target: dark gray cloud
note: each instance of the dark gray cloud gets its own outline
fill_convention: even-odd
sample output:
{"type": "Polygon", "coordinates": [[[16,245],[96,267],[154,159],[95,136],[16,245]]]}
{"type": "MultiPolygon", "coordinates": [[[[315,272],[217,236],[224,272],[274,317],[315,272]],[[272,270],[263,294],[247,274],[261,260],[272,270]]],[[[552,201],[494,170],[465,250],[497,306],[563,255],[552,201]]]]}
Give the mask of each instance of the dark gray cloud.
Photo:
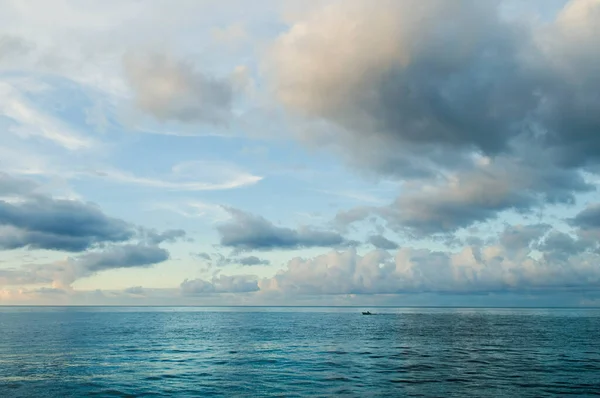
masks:
{"type": "Polygon", "coordinates": [[[39,192],[39,185],[31,180],[12,177],[4,173],[0,173],[0,250],[23,248],[55,250],[73,252],[80,252],[108,244],[123,243],[135,240],[141,241],[153,246],[166,242],[173,242],[186,236],[185,231],[178,229],[161,232],[136,226],[119,219],[107,216],[97,205],[76,200],[55,199],[39,192]]]}
{"type": "Polygon", "coordinates": [[[171,243],[175,242],[186,237],[186,232],[181,229],[177,229],[167,230],[163,232],[158,232],[154,230],[147,230],[143,229],[141,233],[147,243],[158,245],[164,242],[171,243]]]}
{"type": "Polygon", "coordinates": [[[355,222],[363,220],[370,216],[374,208],[366,206],[362,206],[338,212],[335,217],[333,221],[333,225],[337,228],[342,230],[346,230],[348,226],[355,222]]]}
{"type": "Polygon", "coordinates": [[[192,255],[197,258],[204,260],[211,260],[211,257],[208,253],[202,252],[198,253],[193,253],[192,255]]]}
{"type": "Polygon", "coordinates": [[[195,69],[191,63],[183,61],[179,61],[165,55],[154,54],[150,56],[143,56],[130,55],[124,58],[125,74],[135,94],[135,100],[139,108],[151,114],[160,120],[176,120],[184,122],[203,122],[217,124],[226,121],[230,115],[231,106],[233,98],[233,88],[231,82],[210,77],[195,69]]]}
{"type": "Polygon", "coordinates": [[[219,253],[213,253],[211,256],[207,253],[202,252],[193,254],[194,257],[204,260],[208,261],[211,266],[214,265],[218,267],[221,267],[229,265],[234,265],[236,264],[245,266],[262,265],[269,265],[271,261],[263,259],[254,256],[250,256],[238,258],[234,257],[226,257],[219,253]]]}
{"type": "Polygon", "coordinates": [[[297,23],[304,29],[290,29],[274,46],[271,57],[278,96],[288,108],[310,117],[322,118],[340,126],[345,132],[334,137],[354,161],[396,174],[406,171],[412,174],[421,169],[459,162],[462,155],[473,150],[493,155],[509,151],[511,139],[523,132],[517,122],[523,122],[539,104],[536,90],[541,83],[537,74],[521,61],[522,53],[532,46],[530,34],[519,26],[502,21],[496,9],[496,2],[465,0],[451,2],[432,0],[425,5],[416,0],[398,2],[385,0],[374,3],[350,1],[319,9],[297,23]],[[325,53],[336,54],[325,66],[317,60],[325,53]]]}
{"type": "Polygon", "coordinates": [[[255,292],[259,290],[257,279],[254,276],[242,275],[229,276],[221,275],[214,278],[210,281],[199,279],[190,280],[186,279],[180,286],[181,292],[184,296],[197,296],[214,293],[242,293],[255,292]]]}
{"type": "Polygon", "coordinates": [[[547,224],[533,224],[531,225],[514,225],[512,226],[508,225],[500,236],[499,241],[502,246],[511,251],[530,250],[533,243],[537,243],[542,236],[551,229],[551,226],[547,224]]]}
{"type": "Polygon", "coordinates": [[[253,250],[292,249],[314,247],[341,246],[351,244],[339,234],[335,232],[318,230],[307,228],[294,229],[276,226],[271,222],[260,216],[250,214],[237,209],[226,208],[233,219],[218,226],[217,230],[221,237],[220,242],[222,246],[230,247],[240,251],[253,250]]]}
{"type": "Polygon", "coordinates": [[[97,244],[112,242],[124,242],[134,237],[134,231],[131,225],[121,220],[107,216],[96,205],[70,200],[62,200],[39,196],[29,196],[22,201],[11,203],[0,200],[0,248],[9,249],[24,247],[36,249],[62,250],[75,252],[85,250],[97,244]]]}
{"type": "Polygon", "coordinates": [[[589,206],[579,213],[574,218],[570,220],[570,223],[575,226],[584,229],[600,229],[600,204],[594,204],[589,206]]]}
{"type": "Polygon", "coordinates": [[[539,245],[537,249],[542,252],[544,256],[548,261],[555,262],[566,262],[570,258],[580,254],[588,250],[594,250],[597,246],[597,240],[591,241],[574,237],[566,233],[554,230],[549,233],[539,245]]]}
{"type": "Polygon", "coordinates": [[[125,245],[116,245],[108,247],[101,251],[93,252],[89,252],[79,256],[71,261],[78,266],[92,273],[110,269],[140,267],[148,267],[152,265],[160,263],[169,259],[169,252],[166,250],[157,246],[142,244],[129,244],[125,245]]]}
{"type": "Polygon", "coordinates": [[[379,249],[390,250],[394,250],[399,248],[398,244],[388,239],[381,235],[374,235],[369,237],[368,242],[374,246],[379,249]]]}
{"type": "Polygon", "coordinates": [[[600,103],[596,93],[600,83],[596,71],[600,63],[600,51],[595,44],[600,36],[598,4],[584,0],[570,2],[552,23],[542,26],[503,18],[498,1],[459,0],[450,2],[442,0],[409,0],[405,1],[383,0],[375,3],[361,1],[335,2],[324,7],[316,6],[311,12],[303,14],[273,46],[270,58],[276,94],[291,111],[338,126],[341,130],[331,135],[331,128],[304,130],[304,138],[340,147],[353,163],[385,174],[418,175],[419,169],[426,174],[441,166],[455,168],[465,162],[465,156],[474,151],[492,156],[511,153],[527,139],[530,151],[549,151],[556,164],[568,168],[599,161],[600,141],[595,133],[600,125],[600,117],[595,111],[600,103]],[[323,54],[335,54],[325,65],[320,61],[323,54]]]}
{"type": "Polygon", "coordinates": [[[270,261],[265,259],[261,259],[255,256],[247,256],[249,257],[245,257],[234,260],[236,262],[240,264],[245,266],[262,265],[269,265],[270,261]]]}
{"type": "Polygon", "coordinates": [[[404,185],[403,194],[392,205],[381,207],[359,208],[338,214],[333,222],[339,225],[360,221],[372,214],[379,215],[388,222],[388,226],[393,230],[407,232],[417,237],[439,233],[450,233],[478,222],[483,222],[496,218],[498,214],[510,210],[522,213],[551,204],[574,204],[575,194],[589,192],[595,190],[594,186],[585,182],[582,175],[578,172],[552,167],[546,163],[536,164],[531,162],[517,161],[513,158],[497,158],[468,172],[458,172],[438,181],[420,180],[404,185]]]}

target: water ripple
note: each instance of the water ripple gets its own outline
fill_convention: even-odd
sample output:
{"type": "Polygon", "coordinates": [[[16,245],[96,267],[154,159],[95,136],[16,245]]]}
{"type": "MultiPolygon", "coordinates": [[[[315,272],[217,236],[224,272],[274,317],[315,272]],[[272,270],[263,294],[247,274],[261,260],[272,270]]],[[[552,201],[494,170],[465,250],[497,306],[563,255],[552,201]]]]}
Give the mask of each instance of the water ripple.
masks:
{"type": "Polygon", "coordinates": [[[361,317],[359,311],[325,310],[230,310],[66,308],[0,309],[0,397],[44,396],[61,398],[87,396],[111,397],[270,396],[447,396],[451,397],[600,395],[600,311],[583,311],[451,310],[405,310],[373,317],[361,317]]]}

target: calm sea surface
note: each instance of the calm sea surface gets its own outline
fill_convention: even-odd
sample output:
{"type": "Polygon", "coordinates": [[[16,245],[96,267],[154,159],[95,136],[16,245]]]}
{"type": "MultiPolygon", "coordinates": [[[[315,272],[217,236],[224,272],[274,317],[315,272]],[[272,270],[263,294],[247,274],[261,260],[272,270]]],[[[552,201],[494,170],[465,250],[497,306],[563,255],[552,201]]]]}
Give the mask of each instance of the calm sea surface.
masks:
{"type": "Polygon", "coordinates": [[[504,397],[583,396],[600,395],[600,309],[375,309],[376,316],[362,316],[359,308],[230,308],[0,307],[0,397],[159,396],[359,396],[504,397]]]}

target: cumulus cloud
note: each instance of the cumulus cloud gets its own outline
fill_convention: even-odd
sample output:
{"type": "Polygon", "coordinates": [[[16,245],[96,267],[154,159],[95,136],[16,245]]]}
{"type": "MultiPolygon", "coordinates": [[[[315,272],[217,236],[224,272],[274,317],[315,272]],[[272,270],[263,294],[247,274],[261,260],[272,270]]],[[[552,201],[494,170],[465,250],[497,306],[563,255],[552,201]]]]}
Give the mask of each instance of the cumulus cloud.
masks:
{"type": "Polygon", "coordinates": [[[388,221],[388,226],[397,231],[404,231],[418,237],[438,233],[450,233],[475,223],[488,221],[496,218],[500,213],[511,210],[522,213],[551,204],[575,204],[575,195],[596,190],[595,186],[585,181],[580,172],[553,167],[547,163],[536,164],[535,162],[519,161],[513,158],[496,158],[493,160],[487,159],[472,170],[449,173],[434,180],[420,179],[405,183],[402,188],[403,193],[391,205],[379,207],[359,207],[338,213],[334,221],[336,225],[344,227],[375,214],[388,221]]]}
{"type": "Polygon", "coordinates": [[[452,232],[460,228],[466,227],[476,222],[483,222],[494,218],[503,211],[514,210],[518,212],[525,212],[534,208],[556,203],[571,204],[575,203],[575,194],[593,191],[595,187],[585,182],[580,174],[555,168],[547,168],[537,169],[524,162],[497,161],[479,167],[470,172],[451,175],[441,182],[430,184],[423,180],[411,185],[407,184],[405,192],[391,206],[378,209],[378,214],[382,215],[390,222],[390,226],[396,229],[406,228],[419,235],[441,232],[452,232]]]}
{"type": "Polygon", "coordinates": [[[343,128],[337,136],[330,137],[354,158],[383,172],[409,173],[411,167],[456,166],[457,158],[476,150],[490,156],[512,152],[516,139],[528,138],[537,150],[549,150],[566,164],[580,165],[597,156],[599,142],[593,133],[600,121],[592,110],[599,104],[594,94],[599,84],[595,71],[600,59],[600,52],[594,44],[600,34],[597,27],[600,4],[594,0],[571,0],[554,21],[546,24],[524,24],[501,17],[500,2],[421,0],[371,2],[356,0],[330,2],[314,9],[293,22],[272,48],[270,60],[276,94],[289,109],[311,117],[327,120],[343,128]]]}
{"type": "Polygon", "coordinates": [[[224,123],[230,115],[233,96],[233,89],[229,81],[215,79],[195,69],[191,63],[176,60],[169,56],[156,54],[151,56],[143,57],[135,55],[129,55],[124,58],[124,67],[126,76],[134,92],[136,104],[143,110],[153,115],[160,120],[176,120],[184,122],[204,122],[214,124],[224,123]]]}
{"type": "Polygon", "coordinates": [[[566,262],[569,258],[584,252],[594,247],[594,243],[586,239],[578,238],[575,237],[570,234],[559,231],[553,230],[539,243],[537,249],[542,252],[545,257],[561,262],[566,262]]]}
{"type": "MultiPolygon", "coordinates": [[[[123,220],[107,216],[97,205],[76,200],[56,199],[39,191],[40,186],[32,180],[14,177],[0,172],[0,249],[8,250],[26,247],[32,249],[43,249],[76,252],[80,252],[107,244],[124,243],[136,240],[151,248],[165,242],[170,243],[185,238],[186,232],[180,228],[161,232],[133,225],[123,220]]],[[[108,246],[114,249],[126,246],[108,246]]]]}
{"type": "Polygon", "coordinates": [[[339,234],[335,232],[318,230],[304,227],[294,229],[283,227],[279,227],[262,217],[229,207],[225,209],[231,214],[231,220],[218,226],[217,230],[221,237],[220,242],[222,246],[229,247],[242,251],[253,250],[290,249],[348,245],[352,243],[346,240],[339,234]]]}
{"type": "Polygon", "coordinates": [[[242,293],[255,292],[259,290],[257,280],[254,276],[241,275],[229,276],[221,275],[209,281],[200,279],[186,280],[180,285],[181,293],[185,296],[195,296],[216,293],[242,293]]]}
{"type": "Polygon", "coordinates": [[[105,215],[97,205],[71,200],[62,200],[39,196],[29,196],[18,202],[10,203],[0,199],[0,249],[12,249],[24,247],[35,249],[42,249],[72,251],[76,252],[85,250],[97,244],[111,242],[123,242],[131,239],[134,235],[133,227],[124,221],[105,215]]]}
{"type": "Polygon", "coordinates": [[[322,118],[341,126],[344,130],[336,140],[355,158],[382,170],[407,166],[425,155],[439,163],[443,157],[451,160],[455,153],[476,149],[493,155],[507,150],[510,139],[520,132],[516,123],[525,119],[537,103],[535,98],[536,76],[521,60],[529,40],[527,34],[499,19],[495,3],[466,0],[450,2],[439,0],[420,1],[416,0],[402,1],[385,0],[376,2],[356,1],[335,1],[317,9],[292,25],[279,39],[272,49],[271,62],[277,96],[290,108],[310,117],[322,118]],[[446,153],[439,152],[440,147],[446,148],[446,153]]]}
{"type": "Polygon", "coordinates": [[[25,264],[15,270],[6,269],[0,271],[0,284],[26,285],[52,283],[53,287],[70,290],[70,285],[77,279],[110,269],[138,267],[148,267],[169,259],[169,252],[158,245],[173,242],[186,236],[183,230],[169,230],[162,232],[133,225],[122,220],[105,215],[98,206],[76,200],[56,199],[41,192],[39,185],[31,180],[12,177],[6,174],[0,174],[0,250],[23,248],[78,252],[82,254],[48,264],[25,264]]]}
{"type": "Polygon", "coordinates": [[[166,250],[157,246],[145,244],[129,244],[125,245],[114,245],[100,251],[88,252],[71,260],[75,265],[82,268],[91,273],[99,272],[103,270],[119,268],[146,267],[165,261],[169,258],[169,252],[166,250]]]}
{"type": "Polygon", "coordinates": [[[587,230],[600,229],[600,204],[596,203],[587,207],[573,218],[570,220],[571,224],[583,229],[587,230]]]}
{"type": "MultiPolygon", "coordinates": [[[[71,284],[81,278],[88,277],[100,272],[113,269],[134,268],[147,268],[170,259],[169,251],[155,245],[144,243],[130,243],[126,244],[106,245],[66,259],[46,264],[31,264],[23,265],[20,270],[20,278],[25,282],[29,279],[30,283],[23,283],[22,285],[51,283],[53,287],[72,291],[71,284]]],[[[12,280],[16,280],[15,275],[12,275],[12,280]]]]}
{"type": "Polygon", "coordinates": [[[398,249],[399,245],[396,243],[386,238],[382,235],[374,235],[369,237],[368,242],[377,248],[377,249],[390,250],[398,249]]]}
{"type": "MultiPolygon", "coordinates": [[[[290,261],[286,268],[273,277],[262,279],[259,284],[261,291],[276,291],[299,294],[373,294],[432,293],[462,294],[484,292],[509,292],[579,290],[596,290],[600,279],[600,269],[596,265],[600,258],[596,249],[598,244],[581,246],[569,252],[559,252],[560,256],[554,256],[555,251],[546,252],[537,259],[531,255],[533,249],[545,248],[557,235],[550,235],[545,242],[542,236],[548,227],[533,225],[512,227],[503,232],[496,243],[485,246],[468,246],[457,252],[446,252],[424,249],[402,248],[393,256],[386,251],[376,250],[361,256],[353,249],[343,252],[335,251],[309,259],[296,258],[290,261]]],[[[578,245],[576,240],[572,244],[578,245]]]]}
{"type": "MultiPolygon", "coordinates": [[[[550,203],[573,203],[575,195],[592,189],[582,179],[579,169],[597,170],[600,141],[595,133],[600,127],[597,92],[600,82],[595,71],[600,64],[600,52],[594,44],[600,36],[599,26],[600,4],[597,0],[571,0],[552,22],[536,23],[504,18],[500,11],[501,2],[421,0],[370,2],[357,0],[328,2],[298,16],[272,47],[269,59],[275,93],[289,111],[311,120],[324,122],[328,128],[304,130],[302,139],[335,147],[357,167],[410,180],[394,205],[374,212],[386,218],[395,229],[407,229],[416,234],[447,232],[492,219],[504,211],[525,211],[550,203]]],[[[361,208],[339,214],[337,221],[344,225],[363,219],[374,211],[361,208]]]]}

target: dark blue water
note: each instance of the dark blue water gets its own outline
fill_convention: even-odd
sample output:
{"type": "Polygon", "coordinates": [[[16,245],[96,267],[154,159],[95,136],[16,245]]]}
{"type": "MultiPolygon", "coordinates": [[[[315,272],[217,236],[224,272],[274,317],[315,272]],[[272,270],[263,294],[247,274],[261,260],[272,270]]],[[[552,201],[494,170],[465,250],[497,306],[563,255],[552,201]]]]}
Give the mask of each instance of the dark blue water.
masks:
{"type": "Polygon", "coordinates": [[[587,396],[600,394],[600,310],[432,309],[380,309],[375,316],[361,316],[360,309],[340,308],[95,308],[36,308],[0,307],[0,397],[159,396],[375,396],[500,397],[587,396]]]}

